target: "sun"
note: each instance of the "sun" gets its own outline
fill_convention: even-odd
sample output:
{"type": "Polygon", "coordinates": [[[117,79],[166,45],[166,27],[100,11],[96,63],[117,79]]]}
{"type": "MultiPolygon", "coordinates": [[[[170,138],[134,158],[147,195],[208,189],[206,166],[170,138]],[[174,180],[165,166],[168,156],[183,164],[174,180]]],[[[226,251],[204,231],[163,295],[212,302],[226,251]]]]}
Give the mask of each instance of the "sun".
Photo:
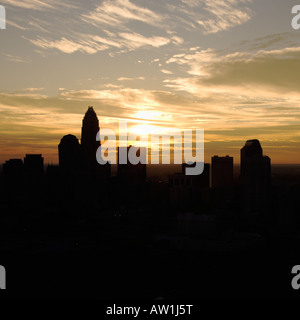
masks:
{"type": "Polygon", "coordinates": [[[137,145],[141,147],[149,147],[150,145],[149,143],[149,139],[152,135],[156,134],[161,135],[161,128],[158,126],[147,124],[139,124],[132,126],[129,130],[129,132],[134,135],[140,137],[136,140],[130,140],[130,138],[129,137],[128,143],[132,145],[137,145]]]}
{"type": "Polygon", "coordinates": [[[146,124],[139,124],[132,127],[131,126],[130,132],[137,135],[147,135],[155,133],[157,133],[158,129],[157,127],[152,125],[146,124]]]}

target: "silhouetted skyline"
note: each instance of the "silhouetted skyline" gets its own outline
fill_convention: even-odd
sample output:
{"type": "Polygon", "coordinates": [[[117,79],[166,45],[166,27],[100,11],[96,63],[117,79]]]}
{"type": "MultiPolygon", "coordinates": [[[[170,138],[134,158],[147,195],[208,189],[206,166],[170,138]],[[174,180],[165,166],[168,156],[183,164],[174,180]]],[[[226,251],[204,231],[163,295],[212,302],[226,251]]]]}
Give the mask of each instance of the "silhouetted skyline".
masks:
{"type": "Polygon", "coordinates": [[[178,307],[190,299],[195,305],[204,299],[241,299],[300,298],[291,285],[293,267],[300,262],[300,166],[299,129],[300,107],[299,76],[300,33],[291,26],[293,1],[227,0],[170,0],[150,1],[140,0],[64,1],[50,0],[26,1],[2,0],[1,4],[6,12],[6,29],[0,30],[1,53],[0,58],[0,263],[7,271],[7,290],[0,290],[0,298],[24,299],[93,299],[101,305],[128,301],[128,305],[137,306],[145,301],[159,302],[175,301],[178,307]],[[138,157],[148,161],[136,164],[138,157]],[[199,169],[204,171],[199,175],[191,175],[199,169]]]}
{"type": "MultiPolygon", "coordinates": [[[[278,268],[286,268],[286,263],[278,249],[278,242],[282,243],[285,252],[295,257],[292,244],[297,238],[300,221],[298,213],[299,203],[300,168],[298,175],[292,167],[293,178],[282,169],[277,168],[271,177],[271,159],[264,155],[259,139],[248,140],[240,148],[242,161],[239,172],[234,170],[233,157],[213,155],[210,163],[204,163],[204,170],[201,175],[191,176],[185,174],[186,168],[197,164],[167,165],[117,164],[115,174],[111,174],[111,166],[107,164],[102,166],[96,162],[96,148],[101,144],[96,141],[96,130],[101,130],[101,122],[91,106],[83,116],[82,135],[80,140],[70,133],[57,140],[60,165],[44,165],[43,154],[26,154],[23,159],[8,159],[3,166],[3,174],[0,178],[0,222],[2,227],[0,253],[4,264],[9,266],[10,271],[17,275],[18,261],[26,253],[27,278],[13,285],[12,297],[24,297],[19,288],[21,282],[24,287],[30,281],[30,290],[26,292],[26,297],[92,298],[105,299],[155,299],[160,296],[172,299],[198,299],[210,297],[287,297],[291,296],[290,287],[275,287],[264,284],[265,270],[269,265],[268,256],[279,260],[278,268]],[[240,289],[239,267],[242,259],[246,259],[245,267],[250,276],[247,286],[240,289]],[[217,274],[221,268],[227,275],[217,282],[222,284],[222,290],[215,290],[217,274]],[[146,173],[152,166],[160,169],[150,175],[146,173]],[[80,283],[74,282],[74,278],[81,279],[80,283]],[[53,275],[49,281],[45,274],[53,275]],[[169,167],[178,170],[174,174],[169,167]]],[[[144,154],[143,150],[131,146],[133,152],[144,154]]],[[[129,157],[129,146],[121,150],[129,157]]],[[[271,269],[277,274],[279,269],[271,269]]]]}

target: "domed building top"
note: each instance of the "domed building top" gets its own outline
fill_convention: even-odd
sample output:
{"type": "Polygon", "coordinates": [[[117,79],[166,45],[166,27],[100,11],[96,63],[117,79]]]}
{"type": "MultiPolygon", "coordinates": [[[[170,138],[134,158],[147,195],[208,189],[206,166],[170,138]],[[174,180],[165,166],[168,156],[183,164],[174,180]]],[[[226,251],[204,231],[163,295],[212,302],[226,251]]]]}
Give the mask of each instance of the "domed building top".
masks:
{"type": "Polygon", "coordinates": [[[59,154],[59,165],[66,168],[74,168],[78,165],[80,156],[80,147],[79,142],[76,136],[69,134],[64,136],[61,140],[59,146],[58,144],[59,154]]]}
{"type": "Polygon", "coordinates": [[[71,134],[69,134],[64,136],[63,136],[60,142],[60,144],[70,144],[79,145],[79,142],[76,136],[71,134]]]}

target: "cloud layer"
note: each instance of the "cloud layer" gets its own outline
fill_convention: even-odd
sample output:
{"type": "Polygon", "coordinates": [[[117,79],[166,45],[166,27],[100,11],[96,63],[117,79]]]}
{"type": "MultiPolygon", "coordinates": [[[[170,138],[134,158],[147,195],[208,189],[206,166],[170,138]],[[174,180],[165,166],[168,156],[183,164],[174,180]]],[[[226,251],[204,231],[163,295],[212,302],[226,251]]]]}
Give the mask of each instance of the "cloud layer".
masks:
{"type": "Polygon", "coordinates": [[[58,50],[64,53],[71,54],[77,51],[88,54],[93,54],[100,51],[120,49],[133,50],[149,46],[156,48],[170,44],[175,46],[183,44],[185,34],[178,30],[198,31],[204,34],[217,33],[245,23],[251,19],[251,11],[247,5],[251,2],[244,0],[220,0],[212,2],[205,0],[192,1],[178,0],[170,1],[162,0],[158,6],[151,6],[148,2],[129,0],[105,0],[101,2],[92,1],[88,7],[77,1],[60,2],[55,0],[45,1],[36,0],[32,1],[25,1],[5,0],[4,3],[9,7],[23,9],[22,15],[8,20],[9,25],[26,33],[25,37],[32,44],[43,50],[58,50]],[[50,13],[41,19],[41,11],[50,13]]]}
{"type": "Polygon", "coordinates": [[[160,127],[205,128],[206,153],[208,157],[214,154],[231,154],[238,158],[239,150],[248,138],[259,138],[266,152],[278,162],[299,162],[299,109],[300,97],[298,85],[300,50],[300,35],[290,32],[270,34],[268,30],[259,38],[253,40],[257,19],[253,10],[255,1],[245,0],[163,0],[154,2],[138,0],[70,1],[26,1],[5,0],[1,2],[8,8],[8,31],[2,37],[1,70],[7,76],[0,80],[0,146],[2,151],[0,161],[29,152],[43,152],[47,159],[57,163],[57,145],[63,134],[71,133],[80,138],[81,120],[88,105],[94,105],[102,127],[116,128],[118,119],[127,119],[131,125],[147,124],[160,127]],[[18,154],[14,149],[18,144],[18,154]]]}

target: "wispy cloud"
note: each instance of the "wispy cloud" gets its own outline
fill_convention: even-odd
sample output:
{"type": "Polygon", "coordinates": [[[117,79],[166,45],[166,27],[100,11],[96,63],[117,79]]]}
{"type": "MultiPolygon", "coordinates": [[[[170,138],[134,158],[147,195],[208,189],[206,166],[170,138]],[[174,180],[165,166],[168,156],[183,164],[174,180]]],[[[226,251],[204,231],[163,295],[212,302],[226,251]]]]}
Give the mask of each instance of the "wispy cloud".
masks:
{"type": "Polygon", "coordinates": [[[169,4],[168,5],[169,10],[174,14],[179,22],[181,21],[187,28],[194,29],[200,28],[204,34],[210,34],[224,31],[244,23],[250,20],[252,15],[252,12],[248,5],[253,1],[249,0],[218,0],[214,1],[206,0],[180,0],[180,2],[169,4]]]}
{"type": "Polygon", "coordinates": [[[174,85],[174,88],[181,90],[185,88],[191,92],[197,91],[197,85],[199,92],[203,92],[203,88],[210,91],[227,92],[235,88],[239,88],[239,92],[249,92],[249,94],[262,94],[266,95],[279,94],[290,94],[299,95],[297,75],[300,71],[298,62],[300,58],[300,47],[296,46],[277,49],[267,48],[255,51],[242,51],[234,50],[230,52],[221,52],[211,49],[198,50],[185,54],[177,54],[167,60],[167,64],[171,65],[175,63],[185,69],[187,76],[184,81],[183,79],[165,81],[168,87],[174,85]]]}
{"type": "Polygon", "coordinates": [[[182,0],[176,0],[171,4],[164,0],[156,10],[150,9],[148,4],[139,5],[130,0],[105,0],[93,9],[89,6],[80,6],[76,1],[59,2],[55,0],[46,1],[38,0],[28,1],[5,0],[5,4],[23,9],[28,9],[28,18],[21,20],[18,16],[8,22],[14,27],[27,32],[24,38],[29,40],[34,45],[45,50],[56,49],[64,53],[70,54],[77,51],[90,54],[105,50],[110,50],[110,54],[114,55],[119,48],[123,50],[118,53],[123,53],[129,50],[136,50],[147,46],[157,48],[167,45],[182,46],[185,40],[183,35],[177,33],[176,29],[180,26],[184,29],[189,24],[195,30],[199,30],[206,34],[219,32],[241,24],[249,20],[251,16],[250,10],[247,6],[248,0],[218,0],[212,4],[208,0],[186,2],[182,0]],[[43,10],[56,10],[57,15],[52,14],[48,19],[42,19],[33,12],[43,10]],[[146,25],[148,31],[144,34],[145,29],[138,26],[142,23],[146,25]],[[68,10],[72,10],[71,16],[68,10]]]}
{"type": "Polygon", "coordinates": [[[95,10],[92,11],[87,14],[82,14],[82,20],[88,23],[95,24],[93,25],[105,24],[114,26],[118,25],[119,26],[131,20],[143,22],[151,25],[155,25],[163,20],[163,17],[159,14],[147,8],[139,6],[135,4],[129,0],[105,0],[101,5],[97,6],[95,10]]]}
{"type": "Polygon", "coordinates": [[[167,44],[171,41],[170,40],[166,38],[158,36],[148,37],[143,36],[137,33],[119,33],[120,37],[126,40],[126,42],[130,48],[138,48],[144,46],[150,46],[158,48],[167,44]]]}
{"type": "Polygon", "coordinates": [[[19,24],[15,22],[8,20],[7,19],[6,23],[8,26],[12,26],[20,30],[27,30],[27,28],[23,26],[22,26],[19,24]]]}
{"type": "Polygon", "coordinates": [[[161,72],[165,74],[173,74],[173,72],[169,70],[163,69],[161,69],[161,72]]]}
{"type": "Polygon", "coordinates": [[[67,39],[63,37],[59,40],[50,41],[44,38],[40,38],[35,40],[30,40],[33,44],[41,48],[46,49],[56,49],[64,53],[69,53],[67,54],[73,53],[77,51],[80,51],[86,53],[93,54],[99,51],[105,50],[110,47],[106,45],[99,45],[101,44],[95,42],[87,41],[83,39],[76,42],[72,40],[67,39]]]}
{"type": "Polygon", "coordinates": [[[126,81],[141,80],[145,80],[145,77],[139,77],[133,78],[125,77],[121,77],[116,80],[123,82],[121,81],[126,81]]]}
{"type": "Polygon", "coordinates": [[[58,2],[52,0],[48,1],[34,0],[25,0],[21,1],[15,0],[3,0],[2,3],[6,5],[10,5],[16,7],[24,8],[26,9],[43,10],[51,8],[52,9],[54,8],[53,5],[58,2]]]}
{"type": "Polygon", "coordinates": [[[208,14],[203,15],[203,17],[195,21],[202,27],[204,34],[216,33],[220,31],[223,31],[242,24],[250,20],[251,18],[251,10],[244,4],[251,2],[246,0],[221,0],[211,1],[207,0],[203,1],[204,5],[204,9],[208,14]]]}
{"type": "Polygon", "coordinates": [[[25,91],[34,92],[42,91],[46,88],[40,87],[42,88],[35,88],[31,87],[33,88],[26,88],[22,91],[24,91],[27,92],[25,91]]]}
{"type": "Polygon", "coordinates": [[[15,55],[3,53],[2,55],[5,59],[6,60],[11,62],[20,63],[31,63],[31,59],[15,55]]]}
{"type": "Polygon", "coordinates": [[[29,41],[37,47],[45,49],[56,49],[64,53],[70,54],[79,51],[84,53],[93,54],[105,50],[112,48],[123,48],[127,49],[132,50],[148,46],[156,48],[169,44],[170,40],[167,38],[161,37],[159,36],[147,37],[137,33],[119,33],[110,39],[106,39],[102,37],[90,35],[78,34],[72,38],[75,39],[68,39],[64,37],[58,40],[49,40],[45,38],[41,37],[29,41]]]}
{"type": "Polygon", "coordinates": [[[31,9],[40,11],[52,9],[53,10],[61,9],[63,7],[70,8],[74,8],[77,7],[68,0],[63,2],[56,0],[46,0],[48,1],[42,0],[25,0],[21,1],[15,0],[2,0],[1,3],[9,6],[21,8],[26,9],[31,9]]]}

